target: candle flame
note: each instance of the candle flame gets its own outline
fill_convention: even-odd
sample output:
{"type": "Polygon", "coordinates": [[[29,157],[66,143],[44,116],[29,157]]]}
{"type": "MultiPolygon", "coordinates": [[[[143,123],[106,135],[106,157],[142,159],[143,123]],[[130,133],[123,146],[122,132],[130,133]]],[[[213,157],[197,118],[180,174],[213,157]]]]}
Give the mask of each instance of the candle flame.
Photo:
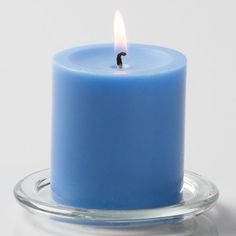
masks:
{"type": "Polygon", "coordinates": [[[114,49],[116,53],[125,52],[127,53],[127,42],[125,26],[123,18],[121,14],[117,9],[114,16],[114,49]]]}

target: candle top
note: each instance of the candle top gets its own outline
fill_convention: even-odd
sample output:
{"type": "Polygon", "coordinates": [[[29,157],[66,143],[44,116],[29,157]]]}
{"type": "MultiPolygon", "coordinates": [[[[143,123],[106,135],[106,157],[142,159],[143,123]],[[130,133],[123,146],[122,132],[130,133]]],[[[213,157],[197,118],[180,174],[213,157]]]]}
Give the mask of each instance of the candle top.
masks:
{"type": "Polygon", "coordinates": [[[107,77],[131,77],[147,75],[168,73],[185,68],[186,64],[186,59],[183,54],[175,50],[151,45],[135,44],[130,44],[128,47],[128,52],[126,56],[122,58],[123,62],[123,68],[121,69],[117,68],[116,63],[116,55],[112,44],[101,44],[97,45],[91,45],[67,49],[58,53],[54,57],[54,65],[58,66],[65,70],[68,70],[75,73],[79,73],[107,77]]]}

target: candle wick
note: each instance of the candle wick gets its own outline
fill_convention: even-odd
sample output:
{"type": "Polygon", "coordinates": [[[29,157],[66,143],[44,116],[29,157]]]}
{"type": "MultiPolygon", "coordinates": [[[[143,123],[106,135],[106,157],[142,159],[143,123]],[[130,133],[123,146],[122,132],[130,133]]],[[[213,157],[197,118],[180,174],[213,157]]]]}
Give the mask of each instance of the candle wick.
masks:
{"type": "Polygon", "coordinates": [[[121,69],[123,66],[122,60],[122,56],[126,56],[128,54],[125,52],[121,52],[117,55],[116,60],[117,62],[117,66],[121,69]]]}

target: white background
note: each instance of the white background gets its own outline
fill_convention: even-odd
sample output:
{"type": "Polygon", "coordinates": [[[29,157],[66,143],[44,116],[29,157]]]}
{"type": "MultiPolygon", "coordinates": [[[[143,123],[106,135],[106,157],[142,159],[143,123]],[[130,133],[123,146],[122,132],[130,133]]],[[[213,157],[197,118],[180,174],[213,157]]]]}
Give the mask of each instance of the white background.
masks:
{"type": "MultiPolygon", "coordinates": [[[[14,200],[12,192],[15,183],[21,178],[34,171],[49,167],[50,163],[50,132],[51,110],[51,58],[54,53],[64,48],[82,45],[83,44],[113,42],[113,13],[118,8],[123,13],[126,25],[129,42],[155,44],[176,49],[182,51],[188,58],[187,92],[186,103],[186,129],[185,168],[201,174],[212,180],[219,187],[221,195],[218,204],[210,213],[210,217],[218,229],[219,235],[236,235],[236,135],[236,2],[232,0],[123,0],[116,1],[106,0],[42,0],[38,1],[26,0],[0,0],[0,7],[0,181],[0,223],[1,235],[28,235],[25,233],[19,234],[19,225],[23,231],[29,226],[24,226],[27,217],[21,213],[21,209],[14,200]]],[[[37,230],[32,234],[33,228],[30,235],[38,235],[37,230]]]]}

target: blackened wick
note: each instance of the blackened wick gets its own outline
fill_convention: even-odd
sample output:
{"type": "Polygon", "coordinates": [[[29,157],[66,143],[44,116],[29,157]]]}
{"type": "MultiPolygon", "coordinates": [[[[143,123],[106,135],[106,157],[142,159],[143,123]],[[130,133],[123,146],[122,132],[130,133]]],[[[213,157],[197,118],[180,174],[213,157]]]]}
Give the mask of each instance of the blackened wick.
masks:
{"type": "Polygon", "coordinates": [[[117,55],[116,59],[118,68],[119,67],[120,68],[122,68],[123,64],[122,61],[122,56],[126,56],[128,54],[125,52],[121,52],[117,55]]]}

